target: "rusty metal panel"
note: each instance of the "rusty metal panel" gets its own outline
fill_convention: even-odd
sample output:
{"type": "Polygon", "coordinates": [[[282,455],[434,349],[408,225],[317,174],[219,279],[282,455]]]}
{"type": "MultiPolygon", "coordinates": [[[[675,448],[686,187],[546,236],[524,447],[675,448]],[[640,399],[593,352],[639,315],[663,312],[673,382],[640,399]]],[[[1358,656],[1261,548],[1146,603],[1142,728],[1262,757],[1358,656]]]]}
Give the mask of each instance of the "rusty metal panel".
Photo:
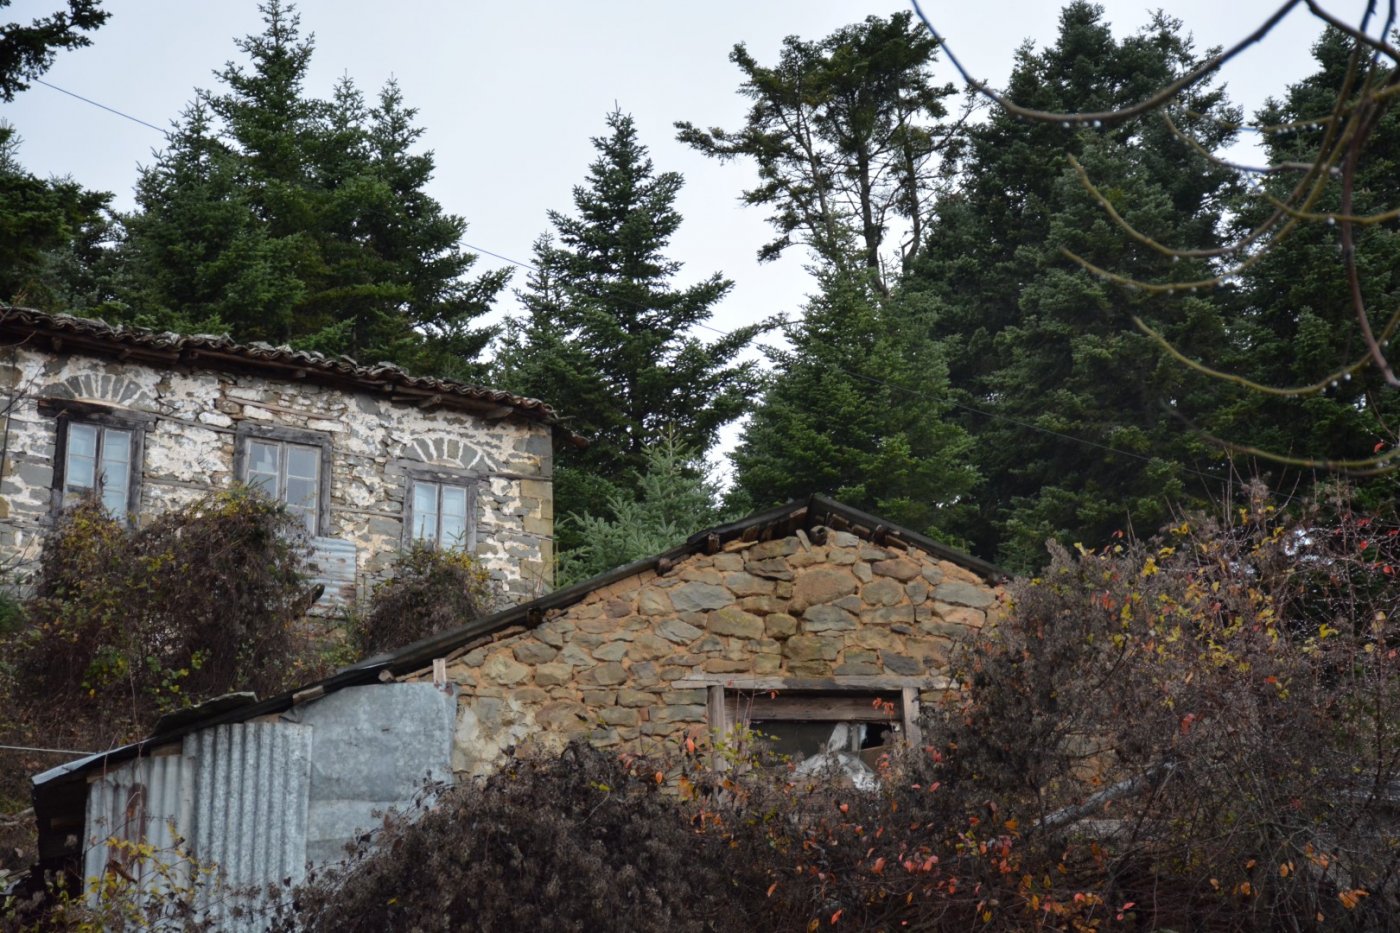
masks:
{"type": "Polygon", "coordinates": [[[111,865],[127,873],[147,889],[154,890],[188,881],[189,866],[176,849],[191,818],[194,761],[184,754],[158,754],[126,763],[103,775],[89,786],[85,824],[84,855],[84,877],[100,878],[111,865]],[[136,859],[134,846],[148,843],[157,853],[150,859],[136,859]]]}

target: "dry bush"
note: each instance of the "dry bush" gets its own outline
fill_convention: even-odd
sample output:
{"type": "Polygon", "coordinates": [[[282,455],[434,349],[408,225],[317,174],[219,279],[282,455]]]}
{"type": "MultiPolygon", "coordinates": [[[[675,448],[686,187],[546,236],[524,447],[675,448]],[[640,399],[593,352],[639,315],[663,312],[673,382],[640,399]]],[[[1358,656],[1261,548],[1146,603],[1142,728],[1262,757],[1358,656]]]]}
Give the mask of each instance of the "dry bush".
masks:
{"type": "MultiPolygon", "coordinates": [[[[255,690],[264,696],[320,673],[319,654],[301,620],[311,599],[303,573],[305,544],[283,509],[243,488],[216,493],[134,529],[115,521],[94,501],[64,511],[46,541],[19,619],[0,642],[0,741],[11,745],[89,751],[106,749],[148,734],[160,714],[234,690],[255,690]]],[[[0,792],[8,813],[27,805],[28,776],[64,760],[51,754],[9,751],[0,760],[0,792]]],[[[32,818],[20,814],[12,827],[22,835],[12,840],[6,822],[0,863],[12,863],[25,856],[23,840],[32,839],[32,818]]]]}
{"type": "Polygon", "coordinates": [[[665,795],[646,769],[580,742],[570,745],[556,758],[520,758],[486,781],[447,789],[416,819],[391,813],[378,837],[357,846],[348,871],[317,876],[295,894],[295,916],[282,918],[283,930],[379,931],[385,929],[511,931],[652,931],[666,933],[760,929],[765,927],[744,912],[756,883],[754,869],[736,865],[723,839],[697,831],[675,799],[665,795]]]}
{"type": "Polygon", "coordinates": [[[1283,517],[1257,488],[1231,521],[1183,521],[1154,544],[1121,544],[1100,553],[1056,554],[1042,577],[1015,585],[1011,617],[964,653],[965,700],[932,725],[945,784],[961,795],[981,796],[1024,835],[1022,905],[1091,895],[1107,908],[1129,902],[1149,928],[1238,929],[1384,928],[1400,905],[1400,665],[1396,627],[1400,539],[1394,519],[1357,515],[1340,499],[1315,505],[1299,517],[1283,517]]]}
{"type": "Polygon", "coordinates": [[[397,557],[388,579],[376,586],[365,610],[350,620],[348,627],[352,646],[359,655],[366,656],[399,648],[489,614],[496,608],[499,597],[487,571],[471,554],[458,550],[442,550],[420,543],[416,543],[397,557]]]}

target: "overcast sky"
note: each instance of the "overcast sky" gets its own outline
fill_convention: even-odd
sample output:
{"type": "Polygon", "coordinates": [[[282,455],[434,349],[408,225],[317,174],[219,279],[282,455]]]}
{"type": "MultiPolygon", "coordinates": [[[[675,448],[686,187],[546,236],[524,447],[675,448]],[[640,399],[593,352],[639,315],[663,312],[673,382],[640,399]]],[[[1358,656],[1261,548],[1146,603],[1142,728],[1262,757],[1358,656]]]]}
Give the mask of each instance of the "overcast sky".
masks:
{"type": "MultiPolygon", "coordinates": [[[[305,0],[298,5],[304,32],[314,33],[316,46],[306,91],[327,97],[335,80],[347,73],[370,96],[392,75],[426,131],[422,144],[436,152],[437,174],[430,191],[451,211],[467,219],[469,245],[528,262],[532,240],[547,229],[546,210],[571,208],[571,193],[594,156],[589,139],[604,131],[604,117],[615,105],[632,114],[659,170],[679,170],[687,180],[678,205],[685,220],[669,252],[684,264],[682,283],[722,271],[737,283],[713,321],[725,329],[781,312],[796,314],[810,285],[799,249],[778,262],[759,266],[754,254],[770,235],[762,211],[737,202],[752,176],[747,166],[714,164],[674,141],[674,121],[733,128],[742,124],[746,102],[736,94],[740,72],[726,59],[734,43],[743,41],[760,63],[773,64],[784,35],[818,38],[869,15],[909,9],[897,0],[710,0],[686,4],[648,0],[509,2],[402,0],[305,0]]],[[[159,127],[167,127],[199,88],[217,87],[213,72],[237,55],[232,38],[262,31],[256,0],[108,0],[111,18],[86,49],[61,54],[45,81],[159,127]]],[[[24,140],[18,158],[40,175],[69,175],[87,187],[112,191],[118,208],[130,208],[137,171],[163,143],[159,132],[39,84],[0,109],[24,140]]],[[[1054,41],[1059,4],[1050,0],[926,0],[924,8],[974,75],[1003,86],[1016,47],[1027,39],[1043,46],[1054,41]]],[[[1301,10],[1265,43],[1240,57],[1224,75],[1234,100],[1250,109],[1310,70],[1309,45],[1319,29],[1301,10]]],[[[1279,5],[1277,0],[1161,0],[1160,7],[1187,23],[1201,48],[1238,41],[1279,5]]],[[[1120,35],[1138,30],[1157,4],[1133,0],[1106,0],[1107,17],[1120,35]]],[[[4,12],[7,18],[27,20],[58,8],[58,0],[18,0],[4,12]]],[[[1335,13],[1352,17],[1364,3],[1333,1],[1335,13]]],[[[956,80],[950,65],[938,63],[938,80],[956,80]]],[[[483,254],[480,269],[502,263],[483,254]]]]}

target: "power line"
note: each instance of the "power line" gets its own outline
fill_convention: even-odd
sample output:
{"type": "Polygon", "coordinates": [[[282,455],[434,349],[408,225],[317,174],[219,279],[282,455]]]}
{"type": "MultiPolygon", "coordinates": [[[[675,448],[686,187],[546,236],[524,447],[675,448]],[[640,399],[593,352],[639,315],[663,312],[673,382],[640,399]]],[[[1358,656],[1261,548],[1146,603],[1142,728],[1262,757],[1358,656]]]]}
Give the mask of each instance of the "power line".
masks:
{"type": "Polygon", "coordinates": [[[65,749],[48,748],[8,745],[0,745],[0,750],[32,752],[87,756],[97,754],[93,752],[65,749]]]}
{"type": "MultiPolygon", "coordinates": [[[[889,388],[917,400],[929,402],[943,401],[953,407],[993,420],[999,420],[1018,427],[1077,444],[1147,463],[1153,463],[1157,458],[1056,431],[1014,417],[980,408],[951,398],[942,400],[933,399],[913,389],[866,374],[856,373],[837,367],[830,367],[835,371],[852,378],[889,388]]],[[[167,131],[143,120],[40,79],[36,78],[36,82],[84,102],[166,135],[167,131]]],[[[530,264],[473,244],[462,242],[462,246],[479,254],[490,256],[508,264],[539,274],[540,269],[530,264]]],[[[732,336],[732,332],[702,323],[695,323],[695,327],[726,337],[732,336]]],[[[1212,481],[1219,478],[1179,463],[1187,473],[1212,481]]],[[[778,348],[759,343],[756,347],[772,352],[780,352],[778,348]]],[[[785,322],[782,327],[785,336],[790,325],[785,322]]],[[[637,307],[637,302],[627,302],[637,307]]]]}
{"type": "Polygon", "coordinates": [[[35,82],[42,85],[113,114],[158,132],[164,135],[168,135],[168,131],[131,115],[58,86],[39,78],[33,78],[35,82]]]}

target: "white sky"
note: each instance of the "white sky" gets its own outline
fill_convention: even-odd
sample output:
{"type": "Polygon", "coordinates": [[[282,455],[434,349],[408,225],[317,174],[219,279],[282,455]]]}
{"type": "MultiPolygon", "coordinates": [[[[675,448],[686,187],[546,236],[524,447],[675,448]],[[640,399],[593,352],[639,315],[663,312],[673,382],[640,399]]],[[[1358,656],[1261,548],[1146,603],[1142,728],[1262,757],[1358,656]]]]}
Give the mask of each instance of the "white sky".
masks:
{"type": "MultiPolygon", "coordinates": [[[[866,16],[909,8],[898,0],[710,0],[686,4],[649,0],[499,2],[406,0],[302,0],[302,30],[316,35],[307,93],[327,97],[335,79],[347,73],[370,98],[389,76],[396,77],[437,159],[433,196],[469,223],[468,244],[527,262],[532,241],[547,228],[546,209],[571,210],[571,192],[594,155],[589,138],[604,132],[604,116],[615,104],[632,114],[659,170],[680,170],[687,182],[677,205],[685,219],[669,253],[684,264],[682,284],[721,270],[737,283],[711,323],[725,330],[781,311],[795,316],[810,286],[800,250],[761,267],[754,255],[771,234],[762,210],[741,206],[737,197],[753,176],[745,166],[713,163],[674,141],[674,120],[735,129],[743,121],[747,102],[736,94],[740,73],[726,58],[734,42],[744,41],[760,63],[772,64],[785,35],[816,39],[866,16]]],[[[107,0],[112,16],[86,49],[61,54],[45,81],[161,127],[168,126],[199,87],[216,87],[213,71],[237,56],[232,38],[262,31],[255,0],[107,0]]],[[[130,208],[138,164],[148,164],[163,138],[152,130],[38,84],[0,110],[24,140],[18,159],[39,175],[69,175],[89,188],[113,191],[119,208],[130,208]]],[[[925,9],[972,73],[1001,87],[1009,74],[1014,50],[1026,38],[1044,46],[1054,41],[1060,4],[1051,0],[926,0],[925,9]]],[[[1225,76],[1233,98],[1250,110],[1310,70],[1309,45],[1319,29],[1299,10],[1268,41],[1235,61],[1225,76]]],[[[1160,6],[1189,25],[1199,48],[1235,42],[1278,7],[1278,0],[1161,0],[1160,6]]],[[[1107,18],[1121,35],[1146,23],[1151,0],[1106,0],[1107,18]]],[[[25,21],[58,8],[60,0],[17,0],[2,16],[25,21]]],[[[1357,16],[1365,0],[1332,0],[1337,15],[1357,16]]],[[[956,80],[951,65],[939,62],[938,80],[956,80]]],[[[482,255],[479,270],[501,264],[482,255]]]]}

